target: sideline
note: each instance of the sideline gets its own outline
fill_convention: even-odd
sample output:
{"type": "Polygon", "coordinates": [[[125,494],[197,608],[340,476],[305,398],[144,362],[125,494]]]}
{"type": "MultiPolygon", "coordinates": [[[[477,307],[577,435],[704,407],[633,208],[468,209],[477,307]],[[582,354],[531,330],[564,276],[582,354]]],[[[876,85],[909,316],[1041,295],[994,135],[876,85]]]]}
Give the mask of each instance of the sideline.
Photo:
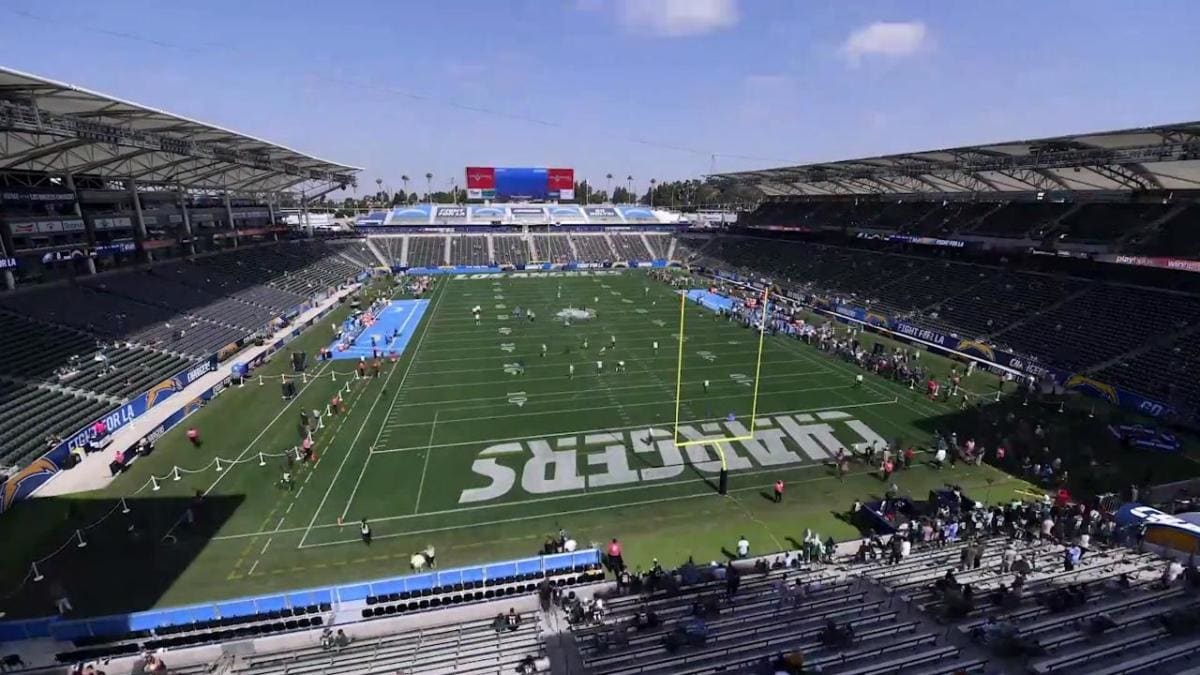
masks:
{"type": "Polygon", "coordinates": [[[117,448],[133,449],[140,439],[172,415],[186,407],[192,400],[231,375],[233,363],[250,361],[269,350],[271,345],[290,334],[296,327],[316,318],[339,303],[341,299],[357,291],[362,285],[356,282],[322,300],[317,306],[300,315],[287,326],[274,334],[260,346],[251,346],[232,356],[216,369],[199,378],[184,389],[175,393],[163,403],[153,407],[137,419],[113,433],[112,441],[104,451],[88,455],[83,462],[71,469],[59,471],[32,493],[32,497],[51,497],[104,488],[115,479],[108,467],[117,448]]]}

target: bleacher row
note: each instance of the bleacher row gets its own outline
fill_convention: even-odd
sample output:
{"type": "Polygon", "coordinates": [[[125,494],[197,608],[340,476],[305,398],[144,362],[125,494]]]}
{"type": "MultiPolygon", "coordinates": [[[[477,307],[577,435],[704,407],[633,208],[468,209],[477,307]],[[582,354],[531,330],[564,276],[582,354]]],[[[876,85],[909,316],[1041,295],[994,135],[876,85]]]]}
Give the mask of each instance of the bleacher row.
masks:
{"type": "Polygon", "coordinates": [[[1200,349],[1195,338],[1200,327],[1200,298],[1193,294],[930,257],[902,251],[829,245],[803,241],[724,236],[709,240],[681,237],[681,251],[704,250],[697,260],[702,264],[770,275],[778,281],[820,297],[841,300],[963,338],[982,340],[1020,354],[1033,355],[1062,369],[1090,373],[1098,379],[1192,409],[1200,408],[1200,349]]]}
{"type": "Polygon", "coordinates": [[[365,673],[397,673],[431,675],[493,675],[515,673],[517,665],[527,657],[537,657],[542,653],[541,638],[542,628],[536,613],[524,613],[519,627],[513,631],[496,631],[488,620],[443,626],[425,627],[381,637],[357,640],[340,649],[328,649],[315,645],[272,654],[248,656],[236,662],[229,672],[259,675],[347,675],[365,673]]]}
{"type": "Polygon", "coordinates": [[[600,675],[629,675],[647,673],[679,675],[726,672],[777,672],[775,664],[788,654],[801,653],[806,672],[847,673],[954,673],[980,669],[987,661],[962,655],[958,647],[945,641],[936,630],[904,616],[904,612],[835,565],[824,568],[782,569],[760,575],[745,573],[736,594],[728,597],[724,581],[712,581],[684,588],[679,592],[660,591],[649,595],[631,595],[609,599],[602,624],[577,628],[573,634],[588,672],[600,675]],[[853,641],[830,640],[826,630],[830,624],[853,629],[853,641]],[[635,628],[635,616],[655,616],[654,624],[635,628]],[[688,638],[672,638],[687,632],[688,638]]]}
{"type": "Polygon", "coordinates": [[[1061,545],[1053,543],[1021,545],[1020,554],[1033,566],[1019,592],[1012,591],[1016,574],[1001,571],[1006,540],[991,538],[978,568],[956,571],[956,583],[971,586],[974,600],[964,605],[961,594],[946,594],[935,584],[949,570],[957,568],[963,543],[917,552],[895,566],[880,562],[857,566],[853,569],[914,610],[951,629],[947,634],[953,642],[985,653],[982,657],[999,663],[1005,672],[1116,674],[1181,672],[1200,658],[1200,589],[1189,587],[1181,580],[1169,585],[1163,582],[1164,559],[1123,548],[1089,551],[1072,571],[1063,570],[1061,545]]]}
{"type": "Polygon", "coordinates": [[[408,245],[407,266],[412,267],[435,267],[445,265],[484,266],[493,264],[516,265],[532,261],[562,263],[581,262],[590,263],[636,261],[647,261],[662,258],[668,249],[668,234],[660,233],[567,233],[523,235],[517,234],[388,235],[372,236],[371,240],[393,265],[402,264],[405,239],[408,245]]]}
{"type": "Polygon", "coordinates": [[[0,360],[0,414],[7,421],[0,433],[0,466],[20,466],[47,449],[47,436],[71,434],[103,413],[235,341],[249,337],[320,290],[337,285],[378,262],[355,241],[339,242],[312,240],[248,247],[214,255],[168,262],[144,269],[80,278],[73,284],[38,287],[0,295],[0,348],[6,356],[0,360]]]}
{"type": "Polygon", "coordinates": [[[1122,242],[1130,252],[1187,257],[1200,254],[1200,204],[1193,202],[1080,202],[1026,201],[852,200],[766,202],[745,219],[748,225],[780,225],[818,229],[855,228],[920,236],[943,237],[967,235],[1002,238],[1024,238],[1036,241],[1051,238],[1062,242],[1088,244],[1122,242]]]}
{"type": "Polygon", "coordinates": [[[600,569],[581,569],[568,576],[549,575],[543,572],[534,572],[486,580],[480,579],[445,587],[434,587],[412,592],[396,592],[383,596],[368,596],[361,614],[363,619],[376,618],[420,611],[458,604],[491,600],[534,592],[544,578],[552,586],[569,586],[603,580],[604,572],[600,569]]]}

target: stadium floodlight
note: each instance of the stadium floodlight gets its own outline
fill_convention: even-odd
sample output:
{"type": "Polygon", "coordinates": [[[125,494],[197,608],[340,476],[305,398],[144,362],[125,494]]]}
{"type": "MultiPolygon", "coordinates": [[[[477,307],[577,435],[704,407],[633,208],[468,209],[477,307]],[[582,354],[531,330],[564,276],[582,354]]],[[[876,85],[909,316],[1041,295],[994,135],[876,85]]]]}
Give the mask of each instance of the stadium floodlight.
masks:
{"type": "Polygon", "coordinates": [[[679,321],[674,424],[672,432],[672,441],[677,448],[702,445],[710,445],[715,447],[721,462],[718,492],[723,495],[727,493],[728,473],[727,460],[722,443],[753,440],[755,433],[762,359],[769,308],[769,288],[765,288],[758,302],[761,312],[758,324],[758,342],[752,386],[750,419],[747,427],[748,433],[735,436],[720,436],[680,440],[680,415],[682,404],[682,384],[687,305],[688,294],[686,290],[680,292],[680,312],[679,321]]]}

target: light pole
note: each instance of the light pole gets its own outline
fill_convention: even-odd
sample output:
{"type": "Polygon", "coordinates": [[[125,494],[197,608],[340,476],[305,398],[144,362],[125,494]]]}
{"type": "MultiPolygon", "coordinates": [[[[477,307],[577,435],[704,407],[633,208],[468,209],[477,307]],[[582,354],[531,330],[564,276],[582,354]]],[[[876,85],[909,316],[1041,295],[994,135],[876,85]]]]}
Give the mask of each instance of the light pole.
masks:
{"type": "Polygon", "coordinates": [[[411,199],[408,188],[410,178],[406,175],[402,175],[401,179],[404,186],[405,196],[405,203],[407,204],[411,203],[411,199]]]}
{"type": "Polygon", "coordinates": [[[653,177],[650,181],[650,185],[649,204],[652,209],[654,205],[654,192],[655,186],[657,182],[653,177]]]}
{"type": "Polygon", "coordinates": [[[630,204],[635,203],[632,197],[632,183],[633,179],[632,175],[627,175],[627,198],[630,199],[630,204]]]}
{"type": "Polygon", "coordinates": [[[426,172],[425,176],[427,180],[427,198],[430,204],[432,204],[432,182],[433,174],[430,172],[426,172]]]}
{"type": "Polygon", "coordinates": [[[612,189],[611,185],[613,177],[613,173],[607,173],[606,176],[607,183],[606,184],[606,196],[611,204],[612,200],[612,189]]]}

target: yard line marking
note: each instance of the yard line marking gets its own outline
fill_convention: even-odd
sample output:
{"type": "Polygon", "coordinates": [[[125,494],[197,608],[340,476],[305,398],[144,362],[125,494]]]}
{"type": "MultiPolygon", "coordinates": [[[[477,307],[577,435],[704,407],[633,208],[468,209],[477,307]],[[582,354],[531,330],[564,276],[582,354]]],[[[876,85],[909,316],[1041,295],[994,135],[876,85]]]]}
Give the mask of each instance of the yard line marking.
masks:
{"type": "MultiPolygon", "coordinates": [[[[493,401],[506,397],[509,392],[489,396],[466,398],[457,398],[439,401],[418,401],[405,404],[408,408],[426,405],[440,405],[493,401]]],[[[456,388],[473,390],[488,386],[507,388],[512,386],[511,381],[500,381],[494,379],[476,383],[460,383],[425,387],[413,387],[413,389],[456,388]]],[[[614,392],[632,391],[657,388],[665,385],[653,372],[646,370],[657,382],[617,387],[605,387],[614,392]]],[[[761,380],[805,377],[822,373],[826,371],[802,371],[800,372],[761,376],[761,380]]],[[[546,392],[537,392],[530,394],[530,398],[552,397],[557,398],[563,395],[579,393],[579,388],[546,392]]],[[[576,380],[594,378],[602,380],[600,386],[605,388],[604,381],[611,378],[614,373],[610,372],[603,375],[594,373],[575,375],[576,380]]],[[[522,383],[548,381],[563,382],[566,378],[560,374],[556,377],[534,378],[523,378],[517,381],[522,383]]],[[[700,380],[684,380],[688,383],[699,385],[700,380]]],[[[626,372],[625,382],[634,379],[626,372]]],[[[631,359],[634,363],[641,364],[637,359],[631,359]]],[[[526,372],[532,368],[527,365],[526,372]]],[[[469,372],[478,372],[477,368],[469,372]]],[[[717,386],[724,384],[717,381],[717,386]]]]}
{"type": "MultiPolygon", "coordinates": [[[[310,521],[308,528],[311,529],[333,490],[342,471],[348,459],[352,454],[376,407],[381,400],[397,369],[393,368],[389,373],[374,401],[364,417],[359,429],[347,449],[339,466],[329,484],[310,521]]],[[[404,374],[390,405],[385,419],[389,417],[405,381],[410,371],[422,344],[429,331],[432,319],[436,315],[436,311],[445,295],[449,284],[442,284],[437,298],[430,308],[429,313],[431,321],[424,324],[421,336],[414,347],[413,355],[409,362],[404,374]]],[[[301,538],[299,546],[302,546],[307,535],[307,530],[301,538]]]]}
{"type": "MultiPolygon", "coordinates": [[[[503,414],[465,418],[454,418],[448,421],[459,423],[508,418],[553,415],[609,410],[615,406],[607,405],[581,408],[546,410],[537,410],[514,413],[510,412],[503,414]]],[[[814,392],[853,389],[854,384],[825,387],[817,387],[765,392],[766,395],[773,396],[814,392]]],[[[628,403],[623,407],[634,408],[664,405],[664,401],[661,399],[642,403],[628,403]]],[[[711,396],[706,400],[711,401],[727,399],[745,399],[744,391],[724,396],[711,396]]],[[[428,425],[429,421],[387,425],[389,429],[395,429],[428,425]]],[[[448,410],[474,410],[480,406],[465,406],[456,408],[444,408],[448,410]]],[[[689,423],[695,420],[680,420],[689,423]]],[[[891,403],[896,401],[887,401],[891,403]]]]}
{"type": "MultiPolygon", "coordinates": [[[[474,506],[411,515],[376,518],[375,522],[439,515],[532,503],[582,497],[585,493],[577,493],[535,499],[474,506]]],[[[760,413],[760,417],[807,413],[894,404],[895,400],[846,405],[760,413]]],[[[336,522],[308,527],[294,527],[271,532],[256,532],[214,536],[212,540],[230,540],[278,533],[282,534],[337,527],[336,522]]],[[[621,492],[689,482],[696,479],[688,479],[675,482],[669,481],[599,491],[587,492],[589,496],[601,495],[611,492],[621,492]]],[[[584,435],[594,433],[637,430],[645,429],[647,425],[643,424],[620,428],[608,427],[590,430],[563,432],[584,435]]],[[[549,434],[493,439],[496,443],[545,438],[549,434]]],[[[428,447],[439,448],[473,445],[493,440],[482,440],[439,444],[428,447]]],[[[377,455],[424,449],[425,445],[415,447],[376,451],[377,455]]],[[[749,472],[738,472],[733,475],[741,476],[778,471],[781,466],[749,472]]],[[[789,470],[802,469],[825,465],[818,462],[793,465],[789,470]]],[[[724,417],[713,417],[702,421],[722,421],[724,417]]],[[[615,508],[626,505],[622,504],[603,508],[615,508]]]]}
{"type": "Polygon", "coordinates": [[[264,555],[267,550],[273,539],[273,538],[269,537],[260,551],[260,557],[264,555]]]}
{"type": "Polygon", "coordinates": [[[435,411],[433,423],[432,423],[421,475],[414,510],[414,514],[419,512],[419,508],[430,457],[432,453],[433,441],[440,412],[440,410],[435,411]]]}
{"type": "MultiPolygon", "coordinates": [[[[603,505],[479,522],[474,522],[458,525],[442,526],[420,530],[372,535],[377,539],[383,539],[506,524],[510,523],[588,513],[600,511],[701,498],[718,496],[714,490],[706,487],[705,491],[695,494],[642,500],[614,505],[603,505]]],[[[355,543],[361,541],[356,538],[317,543],[303,546],[304,549],[355,543]]],[[[759,491],[772,487],[774,483],[764,485],[746,486],[729,490],[730,493],[759,491]]],[[[838,480],[836,476],[827,476],[791,481],[793,485],[832,480],[838,480]]],[[[568,496],[561,496],[518,502],[509,502],[508,505],[563,499],[568,496]]],[[[779,467],[744,473],[739,475],[754,475],[773,472],[778,473],[779,467]]],[[[394,516],[376,519],[376,522],[407,519],[414,516],[394,516]]],[[[687,482],[704,483],[700,479],[692,478],[670,483],[677,484],[687,482]]],[[[618,490],[605,490],[593,493],[587,493],[586,496],[595,496],[618,490]]],[[[823,463],[813,463],[799,468],[824,467],[823,463]]],[[[639,486],[639,488],[623,488],[619,490],[624,491],[631,489],[646,489],[650,486],[639,486]]],[[[869,470],[855,475],[871,476],[869,470]]],[[[585,496],[583,492],[571,496],[578,498],[585,496]]]]}
{"type": "Polygon", "coordinates": [[[260,562],[256,559],[254,563],[248,572],[247,575],[248,576],[252,575],[256,569],[259,563],[260,562]]]}
{"type": "MultiPolygon", "coordinates": [[[[569,430],[558,432],[550,431],[532,435],[492,439],[485,439],[439,444],[431,447],[439,448],[475,445],[482,443],[498,443],[527,440],[542,439],[549,436],[574,434],[579,435],[645,429],[649,425],[645,423],[622,427],[605,427],[579,431],[569,430]]],[[[882,405],[896,404],[899,400],[895,397],[887,400],[838,405],[767,412],[760,411],[759,417],[774,416],[860,408],[882,405]]],[[[409,446],[372,451],[374,454],[387,454],[413,451],[423,449],[424,446],[409,446]]],[[[716,422],[726,421],[724,416],[690,420],[691,423],[716,422]]],[[[568,413],[573,411],[562,411],[568,413]]]]}

